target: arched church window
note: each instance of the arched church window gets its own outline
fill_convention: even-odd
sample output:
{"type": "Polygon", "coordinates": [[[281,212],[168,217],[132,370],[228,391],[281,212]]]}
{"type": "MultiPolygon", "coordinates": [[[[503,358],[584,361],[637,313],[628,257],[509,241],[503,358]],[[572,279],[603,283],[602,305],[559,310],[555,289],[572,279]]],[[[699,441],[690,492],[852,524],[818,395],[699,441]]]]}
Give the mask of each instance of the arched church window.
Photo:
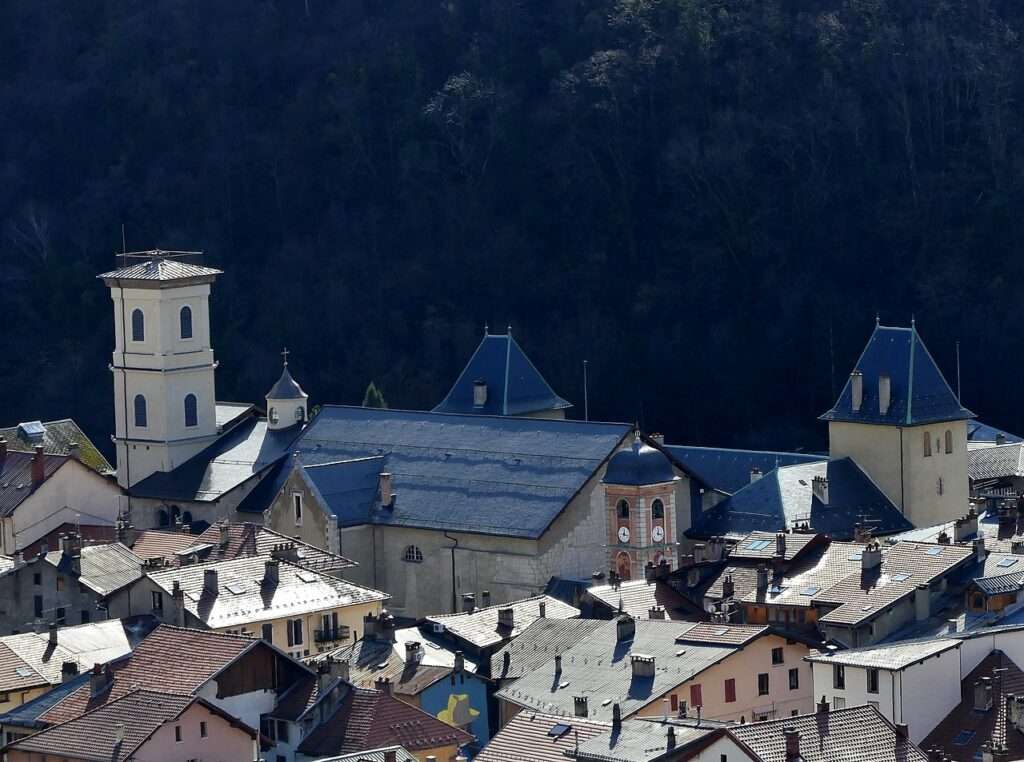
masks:
{"type": "Polygon", "coordinates": [[[268,417],[270,422],[275,424],[279,422],[279,416],[276,408],[270,408],[268,413],[268,417]]]}
{"type": "Polygon", "coordinates": [[[652,503],[652,519],[658,520],[659,519],[664,519],[664,506],[663,502],[659,499],[655,499],[652,503]]]}
{"type": "Polygon", "coordinates": [[[194,427],[198,425],[197,397],[193,394],[187,394],[184,400],[184,415],[186,427],[194,427]]]}
{"type": "Polygon", "coordinates": [[[403,556],[404,561],[412,563],[423,563],[423,555],[421,549],[414,545],[410,545],[405,548],[403,556]]]}
{"type": "Polygon", "coordinates": [[[945,453],[950,454],[953,452],[953,439],[951,430],[945,430],[945,453]]]}
{"type": "Polygon", "coordinates": [[[620,499],[617,504],[617,514],[619,519],[628,519],[630,515],[630,507],[628,501],[624,499],[620,499]]]}
{"type": "Polygon", "coordinates": [[[140,394],[135,396],[134,401],[134,419],[136,427],[144,428],[147,427],[147,405],[145,397],[140,394]]]}
{"type": "Polygon", "coordinates": [[[295,413],[295,421],[300,422],[304,420],[304,406],[297,406],[295,413]]]}
{"type": "Polygon", "coordinates": [[[188,305],[182,307],[179,314],[180,332],[180,339],[190,339],[193,337],[192,314],[192,310],[188,305]]]}
{"type": "Polygon", "coordinates": [[[145,320],[143,311],[137,308],[132,311],[131,318],[131,329],[132,341],[141,342],[145,341],[145,320]]]}

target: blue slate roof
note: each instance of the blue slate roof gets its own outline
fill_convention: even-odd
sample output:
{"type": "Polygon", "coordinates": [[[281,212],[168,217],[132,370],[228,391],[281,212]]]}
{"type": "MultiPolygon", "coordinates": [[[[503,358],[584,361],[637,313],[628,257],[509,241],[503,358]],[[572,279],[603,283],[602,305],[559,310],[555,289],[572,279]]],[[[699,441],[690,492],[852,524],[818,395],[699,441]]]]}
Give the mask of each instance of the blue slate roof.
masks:
{"type": "Polygon", "coordinates": [[[809,521],[813,531],[838,539],[852,538],[854,525],[861,520],[869,522],[876,536],[913,529],[912,525],[854,462],[850,457],[834,460],[781,467],[770,472],[742,489],[701,515],[687,534],[698,537],[766,531],[771,532],[782,531],[798,522],[809,521]],[[812,481],[815,476],[825,476],[828,480],[829,502],[826,506],[812,492],[812,481]]]}
{"type": "Polygon", "coordinates": [[[331,463],[305,466],[305,473],[314,484],[328,506],[337,518],[340,526],[354,526],[370,522],[373,508],[378,496],[380,473],[388,470],[386,456],[375,456],[331,463]]]}
{"type": "Polygon", "coordinates": [[[906,328],[877,325],[854,369],[863,373],[863,402],[859,411],[853,411],[851,383],[849,378],[833,408],[821,416],[821,420],[905,426],[974,418],[974,414],[960,404],[914,327],[906,328]],[[881,414],[879,406],[879,375],[888,374],[891,379],[891,403],[885,415],[881,414]]]}
{"type": "Polygon", "coordinates": [[[327,493],[336,495],[338,516],[348,517],[360,509],[358,494],[370,488],[369,477],[378,464],[342,465],[338,462],[376,456],[384,458],[397,498],[391,508],[374,501],[369,520],[376,524],[444,529],[529,538],[539,537],[569,502],[633,430],[629,424],[451,414],[335,406],[325,406],[292,446],[312,479],[324,483],[327,493]],[[339,464],[318,472],[317,464],[339,464]]]}
{"type": "Polygon", "coordinates": [[[702,482],[705,486],[731,495],[751,483],[751,470],[757,468],[764,474],[778,467],[826,460],[827,456],[809,454],[671,445],[667,445],[663,448],[689,473],[702,482]]]}
{"type": "Polygon", "coordinates": [[[540,412],[566,409],[573,406],[554,392],[511,335],[486,334],[481,342],[444,400],[434,408],[434,412],[517,416],[540,412]],[[474,384],[478,381],[486,382],[487,396],[485,404],[479,407],[474,405],[474,384]]]}
{"type": "Polygon", "coordinates": [[[969,442],[995,442],[998,436],[1002,435],[1006,443],[1010,444],[1024,442],[1024,439],[1016,435],[986,424],[980,421],[975,420],[968,423],[967,428],[967,438],[969,442]]]}
{"type": "Polygon", "coordinates": [[[609,462],[602,482],[606,484],[630,486],[638,486],[660,484],[674,481],[677,477],[670,461],[662,452],[643,443],[638,436],[630,449],[622,450],[616,453],[609,462]]]}

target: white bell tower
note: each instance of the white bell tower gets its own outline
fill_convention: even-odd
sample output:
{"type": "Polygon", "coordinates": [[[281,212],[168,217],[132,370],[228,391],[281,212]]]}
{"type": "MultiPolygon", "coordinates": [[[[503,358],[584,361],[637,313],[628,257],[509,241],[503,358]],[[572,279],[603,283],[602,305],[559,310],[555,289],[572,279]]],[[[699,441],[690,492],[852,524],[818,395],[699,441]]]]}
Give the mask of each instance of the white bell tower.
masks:
{"type": "Polygon", "coordinates": [[[218,437],[215,408],[215,361],[210,342],[209,300],[212,284],[221,271],[188,263],[184,258],[192,253],[155,251],[124,255],[125,266],[99,276],[110,289],[114,307],[115,343],[110,369],[113,373],[118,483],[128,488],[157,471],[169,472],[212,443],[218,437]]]}
{"type": "Polygon", "coordinates": [[[290,374],[287,359],[289,352],[286,347],[282,352],[283,362],[282,375],[266,395],[266,405],[268,421],[268,429],[273,430],[280,430],[304,423],[308,420],[308,396],[290,374]]]}

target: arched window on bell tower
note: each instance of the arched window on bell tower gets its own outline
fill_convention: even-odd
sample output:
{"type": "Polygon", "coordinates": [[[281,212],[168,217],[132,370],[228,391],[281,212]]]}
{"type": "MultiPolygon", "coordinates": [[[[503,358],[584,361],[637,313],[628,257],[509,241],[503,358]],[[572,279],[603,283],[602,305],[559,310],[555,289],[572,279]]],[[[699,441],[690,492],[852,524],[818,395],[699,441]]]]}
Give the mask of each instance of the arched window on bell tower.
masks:
{"type": "Polygon", "coordinates": [[[186,427],[194,427],[198,425],[198,407],[196,394],[187,394],[184,399],[184,419],[186,427]]]}
{"type": "Polygon", "coordinates": [[[630,516],[630,506],[628,501],[624,499],[620,499],[617,504],[617,515],[619,519],[628,520],[630,516]]]}
{"type": "Polygon", "coordinates": [[[131,339],[135,342],[145,342],[145,317],[142,309],[136,308],[131,312],[131,339]]]}
{"type": "Polygon", "coordinates": [[[184,340],[193,338],[193,330],[192,311],[190,306],[186,305],[181,308],[179,315],[180,338],[184,340]]]}
{"type": "Polygon", "coordinates": [[[134,397],[134,422],[136,427],[143,428],[147,428],[147,406],[146,399],[143,395],[139,394],[134,397]]]}
{"type": "Polygon", "coordinates": [[[664,505],[663,501],[659,499],[655,499],[652,503],[652,519],[657,520],[664,519],[664,505]]]}

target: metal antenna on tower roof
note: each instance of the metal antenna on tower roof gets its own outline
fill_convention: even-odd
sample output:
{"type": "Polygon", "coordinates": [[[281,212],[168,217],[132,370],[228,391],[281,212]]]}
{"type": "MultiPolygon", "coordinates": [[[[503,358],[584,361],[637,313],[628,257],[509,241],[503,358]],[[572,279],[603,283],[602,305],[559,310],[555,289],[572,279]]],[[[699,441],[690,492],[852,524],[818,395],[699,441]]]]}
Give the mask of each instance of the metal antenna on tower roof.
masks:
{"type": "Polygon", "coordinates": [[[588,389],[588,361],[584,359],[583,364],[584,397],[584,405],[585,421],[589,421],[589,412],[588,389]]]}
{"type": "Polygon", "coordinates": [[[961,374],[960,351],[960,340],[955,341],[956,357],[957,391],[957,399],[958,403],[961,403],[961,374]]]}

